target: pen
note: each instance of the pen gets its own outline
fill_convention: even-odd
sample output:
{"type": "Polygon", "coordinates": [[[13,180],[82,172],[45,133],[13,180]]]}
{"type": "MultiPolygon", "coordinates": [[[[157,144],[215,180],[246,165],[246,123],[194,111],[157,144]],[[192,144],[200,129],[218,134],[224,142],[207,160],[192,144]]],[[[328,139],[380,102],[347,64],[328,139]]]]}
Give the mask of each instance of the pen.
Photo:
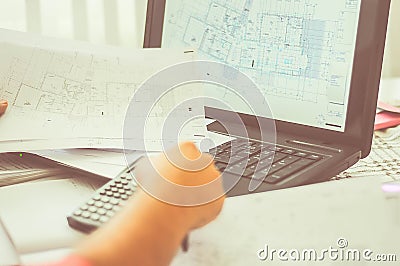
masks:
{"type": "Polygon", "coordinates": [[[183,252],[187,252],[189,247],[189,234],[187,234],[183,240],[181,244],[181,247],[183,252]]]}

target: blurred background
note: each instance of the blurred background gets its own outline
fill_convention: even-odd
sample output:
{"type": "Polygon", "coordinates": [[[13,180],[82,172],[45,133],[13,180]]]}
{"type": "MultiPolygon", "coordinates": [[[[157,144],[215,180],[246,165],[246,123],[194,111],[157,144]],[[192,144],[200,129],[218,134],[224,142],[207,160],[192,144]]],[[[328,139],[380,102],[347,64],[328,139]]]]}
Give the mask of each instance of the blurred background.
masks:
{"type": "MultiPolygon", "coordinates": [[[[125,46],[126,47],[141,47],[143,42],[143,37],[146,9],[147,0],[0,0],[0,28],[39,33],[48,36],[89,41],[93,43],[125,46]]],[[[400,0],[392,0],[392,8],[389,26],[388,39],[385,56],[383,78],[400,77],[400,0]]]]}

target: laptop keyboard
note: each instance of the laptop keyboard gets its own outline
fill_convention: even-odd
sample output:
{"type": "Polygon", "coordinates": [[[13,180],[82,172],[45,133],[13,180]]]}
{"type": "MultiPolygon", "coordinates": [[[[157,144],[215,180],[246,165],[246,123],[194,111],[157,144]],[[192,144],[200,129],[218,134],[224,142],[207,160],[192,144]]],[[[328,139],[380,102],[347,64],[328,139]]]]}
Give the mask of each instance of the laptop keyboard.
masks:
{"type": "Polygon", "coordinates": [[[250,140],[237,139],[230,142],[225,143],[210,150],[210,152],[214,157],[216,167],[222,172],[241,176],[250,179],[252,178],[260,180],[264,179],[263,181],[270,184],[275,184],[312,165],[324,158],[322,155],[306,152],[301,150],[297,150],[281,146],[250,140]]]}

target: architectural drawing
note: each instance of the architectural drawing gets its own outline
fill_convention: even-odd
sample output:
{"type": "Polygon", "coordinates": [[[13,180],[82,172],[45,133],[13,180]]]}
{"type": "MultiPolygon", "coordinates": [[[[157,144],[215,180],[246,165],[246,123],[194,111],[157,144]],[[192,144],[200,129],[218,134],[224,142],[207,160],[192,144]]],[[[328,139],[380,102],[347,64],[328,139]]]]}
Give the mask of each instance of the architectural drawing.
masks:
{"type": "Polygon", "coordinates": [[[360,4],[360,0],[234,0],[207,0],[201,1],[177,0],[167,2],[163,41],[163,47],[175,47],[180,46],[196,48],[204,58],[226,63],[239,69],[251,77],[258,85],[268,100],[277,119],[296,122],[340,131],[344,131],[344,125],[348,99],[360,4]],[[281,106],[289,106],[298,111],[289,113],[281,106]]]}

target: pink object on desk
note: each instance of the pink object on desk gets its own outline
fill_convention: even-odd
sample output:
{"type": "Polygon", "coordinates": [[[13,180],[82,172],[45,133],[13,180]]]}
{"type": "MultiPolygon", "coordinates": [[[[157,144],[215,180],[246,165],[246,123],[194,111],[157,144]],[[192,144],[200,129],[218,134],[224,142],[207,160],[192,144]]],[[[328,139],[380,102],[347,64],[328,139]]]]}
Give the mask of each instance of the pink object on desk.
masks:
{"type": "Polygon", "coordinates": [[[381,112],[376,114],[375,125],[375,130],[380,130],[400,125],[400,108],[398,108],[382,102],[378,102],[378,108],[384,111],[381,112]]]}
{"type": "Polygon", "coordinates": [[[396,107],[393,106],[383,102],[379,101],[378,100],[378,104],[377,107],[382,110],[385,111],[393,113],[397,113],[400,114],[400,108],[396,107]]]}

